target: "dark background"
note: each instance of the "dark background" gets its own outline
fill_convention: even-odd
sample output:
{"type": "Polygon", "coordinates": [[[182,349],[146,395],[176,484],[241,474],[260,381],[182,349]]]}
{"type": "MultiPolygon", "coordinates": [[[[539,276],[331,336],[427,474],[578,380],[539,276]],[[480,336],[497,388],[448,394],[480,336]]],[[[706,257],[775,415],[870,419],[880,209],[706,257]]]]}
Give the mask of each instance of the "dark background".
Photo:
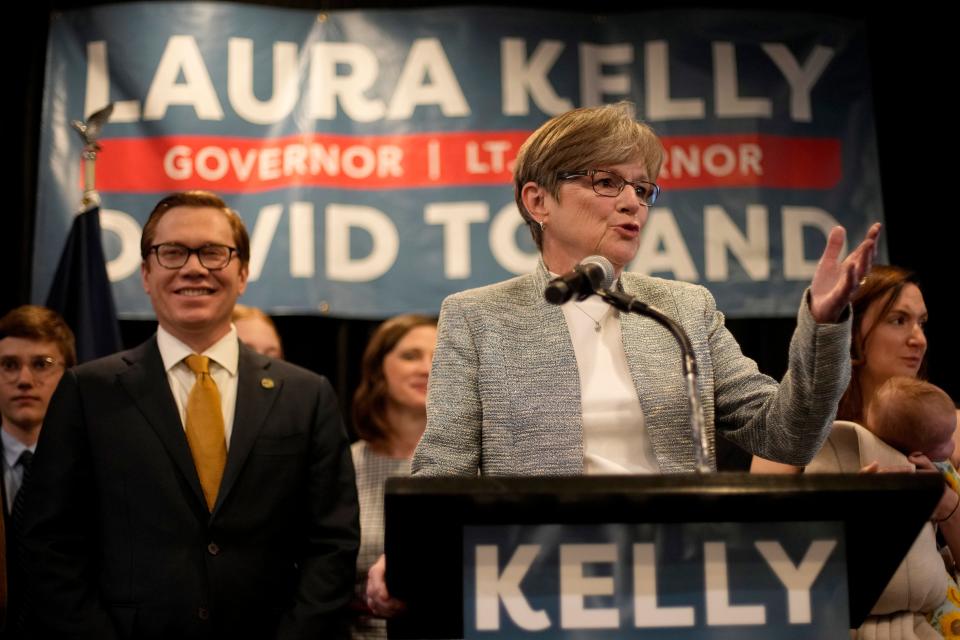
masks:
{"type": "MultiPolygon", "coordinates": [[[[789,3],[773,8],[765,4],[744,2],[716,5],[679,1],[642,4],[593,0],[587,4],[521,2],[485,2],[493,13],[501,7],[524,6],[550,10],[637,14],[645,9],[682,9],[694,12],[703,8],[753,9],[767,11],[799,11],[858,20],[866,25],[871,66],[886,223],[884,228],[890,262],[918,272],[929,312],[929,379],[960,401],[960,387],[953,369],[960,352],[950,319],[957,250],[954,246],[957,212],[956,186],[960,181],[953,154],[957,139],[951,94],[957,79],[956,31],[945,9],[935,10],[916,3],[881,9],[880,4],[839,6],[823,1],[789,3]]],[[[40,116],[48,20],[52,12],[104,3],[73,1],[34,0],[7,10],[5,84],[14,94],[7,97],[5,137],[11,140],[7,200],[0,225],[0,268],[5,275],[0,286],[0,315],[16,305],[28,303],[40,116]]],[[[276,318],[289,360],[329,376],[338,392],[345,414],[359,375],[359,361],[365,343],[376,322],[299,316],[276,318]]],[[[779,378],[786,369],[787,345],[795,323],[793,319],[736,319],[727,322],[746,354],[755,359],[763,371],[779,378]]],[[[446,6],[468,4],[461,2],[380,2],[344,1],[312,2],[294,1],[258,3],[318,10],[446,6]]],[[[121,325],[125,345],[133,346],[154,332],[154,322],[123,321],[121,325]]]]}

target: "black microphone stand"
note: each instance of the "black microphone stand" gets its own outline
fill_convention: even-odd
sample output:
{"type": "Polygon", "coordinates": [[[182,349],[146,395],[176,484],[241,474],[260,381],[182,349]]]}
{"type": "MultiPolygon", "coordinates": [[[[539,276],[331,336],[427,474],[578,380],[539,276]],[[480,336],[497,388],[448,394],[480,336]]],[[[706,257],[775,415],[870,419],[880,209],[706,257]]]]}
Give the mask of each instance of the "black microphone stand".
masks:
{"type": "Polygon", "coordinates": [[[642,302],[635,298],[624,293],[597,288],[596,294],[613,307],[623,312],[634,313],[648,317],[665,327],[673,336],[681,349],[682,359],[682,371],[685,382],[690,409],[696,466],[697,472],[704,473],[712,471],[709,461],[707,437],[703,409],[697,387],[697,367],[692,345],[686,333],[679,324],[659,310],[642,302]]]}

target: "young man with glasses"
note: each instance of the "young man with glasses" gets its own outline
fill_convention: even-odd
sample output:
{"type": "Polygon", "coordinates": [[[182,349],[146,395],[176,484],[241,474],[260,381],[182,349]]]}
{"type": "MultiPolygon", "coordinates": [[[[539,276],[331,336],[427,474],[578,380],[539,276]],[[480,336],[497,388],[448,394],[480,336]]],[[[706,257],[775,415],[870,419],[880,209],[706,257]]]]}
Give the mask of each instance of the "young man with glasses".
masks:
{"type": "Polygon", "coordinates": [[[21,507],[26,496],[20,494],[20,489],[31,468],[33,455],[51,397],[66,367],[74,366],[76,359],[74,334],[56,312],[40,306],[26,305],[12,310],[0,318],[0,454],[3,472],[0,494],[2,501],[0,517],[3,533],[0,537],[0,579],[5,590],[0,592],[0,626],[9,636],[19,621],[24,584],[17,562],[21,507]],[[6,613],[6,626],[2,625],[4,608],[6,613]]]}
{"type": "Polygon", "coordinates": [[[34,466],[25,525],[28,568],[36,578],[31,607],[37,637],[157,638],[246,637],[345,637],[343,609],[351,597],[359,535],[357,499],[348,443],[331,386],[324,378],[279,360],[262,356],[240,344],[230,315],[247,282],[250,240],[239,216],[212,192],[193,191],[170,195],[155,207],[144,227],[141,244],[143,285],[160,323],[156,337],[134,349],[78,367],[66,374],[53,400],[34,466]]]}

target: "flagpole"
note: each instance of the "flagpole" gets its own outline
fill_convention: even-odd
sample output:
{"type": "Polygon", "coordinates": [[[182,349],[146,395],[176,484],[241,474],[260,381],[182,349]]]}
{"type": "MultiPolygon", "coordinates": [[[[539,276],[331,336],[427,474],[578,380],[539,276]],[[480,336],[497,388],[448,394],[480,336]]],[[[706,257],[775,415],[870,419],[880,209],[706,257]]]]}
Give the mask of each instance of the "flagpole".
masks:
{"type": "Polygon", "coordinates": [[[97,153],[102,150],[97,140],[112,111],[112,104],[90,116],[88,122],[76,121],[70,123],[83,140],[82,162],[83,166],[84,190],[80,212],[75,215],[47,297],[47,306],[61,314],[75,333],[78,361],[83,362],[111,354],[122,348],[122,340],[103,250],[100,222],[100,198],[95,185],[97,153]]]}
{"type": "Polygon", "coordinates": [[[80,210],[84,211],[94,206],[99,206],[101,201],[99,194],[96,190],[95,179],[97,153],[102,149],[97,141],[101,134],[103,126],[108,120],[114,108],[114,103],[109,103],[107,106],[91,115],[87,121],[74,120],[70,124],[83,140],[84,145],[82,155],[84,182],[84,190],[80,210]]]}

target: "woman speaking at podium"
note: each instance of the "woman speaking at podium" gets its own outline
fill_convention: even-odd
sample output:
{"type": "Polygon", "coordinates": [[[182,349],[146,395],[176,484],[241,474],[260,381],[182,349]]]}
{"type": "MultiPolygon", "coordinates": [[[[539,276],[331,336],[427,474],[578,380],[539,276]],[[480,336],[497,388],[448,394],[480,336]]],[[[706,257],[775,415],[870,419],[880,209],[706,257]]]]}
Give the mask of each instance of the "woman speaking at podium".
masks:
{"type": "Polygon", "coordinates": [[[614,265],[615,287],[664,312],[683,327],[694,345],[712,464],[715,424],[725,429],[724,435],[748,451],[771,459],[803,466],[816,453],[830,426],[850,374],[848,301],[871,264],[879,223],[842,263],[843,228],[833,228],[809,290],[804,293],[790,350],[788,372],[779,384],[758,370],[729,333],[710,293],[701,286],[625,272],[637,253],[643,227],[661,191],[656,183],[665,152],[653,130],[634,119],[631,104],[575,109],[551,119],[530,136],[519,151],[514,170],[516,203],[542,256],[533,274],[449,296],[442,307],[428,400],[428,424],[413,461],[413,475],[436,476],[509,475],[565,475],[587,473],[661,473],[694,471],[695,457],[679,349],[667,330],[648,318],[617,312],[596,296],[555,307],[544,300],[544,288],[554,276],[569,272],[588,256],[602,255],[614,265]]]}
{"type": "MultiPolygon", "coordinates": [[[[760,373],[755,363],[743,355],[709,292],[701,286],[626,272],[638,252],[643,227],[661,191],[656,183],[664,156],[662,144],[649,127],[635,120],[631,104],[575,109],[546,121],[520,148],[514,167],[515,200],[542,256],[534,273],[448,297],[442,305],[427,404],[427,426],[412,462],[414,476],[573,475],[587,473],[665,473],[694,471],[696,464],[679,348],[666,330],[649,318],[616,312],[596,296],[557,307],[544,300],[544,289],[554,276],[566,274],[589,256],[601,255],[612,263],[615,288],[663,311],[686,330],[696,354],[711,466],[715,466],[715,424],[723,427],[725,436],[748,451],[775,460],[803,466],[815,455],[828,431],[849,376],[850,319],[847,303],[871,263],[880,224],[873,225],[862,243],[841,262],[845,231],[833,228],[811,284],[800,303],[797,328],[791,342],[788,371],[780,383],[760,373]]],[[[372,567],[367,601],[375,613],[390,614],[399,605],[386,594],[382,561],[372,567]]]]}

